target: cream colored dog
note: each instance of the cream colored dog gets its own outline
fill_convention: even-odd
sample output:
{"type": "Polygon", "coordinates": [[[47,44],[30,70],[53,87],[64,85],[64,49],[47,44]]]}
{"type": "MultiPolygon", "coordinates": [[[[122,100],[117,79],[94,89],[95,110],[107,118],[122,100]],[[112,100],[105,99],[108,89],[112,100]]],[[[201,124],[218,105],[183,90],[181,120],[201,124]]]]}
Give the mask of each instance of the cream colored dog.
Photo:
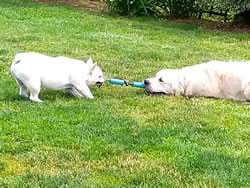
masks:
{"type": "Polygon", "coordinates": [[[83,95],[90,99],[94,98],[88,86],[99,85],[104,84],[105,80],[102,70],[94,63],[91,57],[86,63],[82,61],[74,59],[61,56],[62,57],[51,57],[41,54],[33,52],[28,52],[26,53],[20,53],[16,55],[14,60],[11,66],[11,72],[20,88],[19,94],[24,97],[28,97],[27,90],[30,90],[30,100],[37,102],[42,102],[38,97],[41,87],[56,90],[64,89],[73,95],[79,97],[83,97],[83,95]]]}
{"type": "Polygon", "coordinates": [[[162,93],[170,95],[183,96],[202,96],[220,98],[237,100],[242,101],[250,101],[250,62],[230,62],[210,61],[210,62],[182,68],[183,69],[165,69],[158,72],[154,78],[149,78],[143,81],[146,87],[145,91],[149,93],[162,93]]]}

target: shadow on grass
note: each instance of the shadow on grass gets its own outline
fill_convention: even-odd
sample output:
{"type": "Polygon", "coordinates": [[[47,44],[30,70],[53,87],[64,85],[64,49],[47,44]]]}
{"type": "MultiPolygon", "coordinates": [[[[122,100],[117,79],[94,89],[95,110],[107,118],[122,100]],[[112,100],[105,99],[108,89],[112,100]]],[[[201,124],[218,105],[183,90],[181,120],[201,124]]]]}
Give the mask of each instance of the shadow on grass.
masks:
{"type": "MultiPolygon", "coordinates": [[[[109,161],[112,165],[112,158],[122,156],[125,152],[129,155],[135,153],[156,156],[156,160],[168,161],[173,158],[178,172],[182,174],[190,174],[184,176],[184,181],[195,184],[198,178],[194,178],[194,176],[201,176],[208,177],[217,184],[233,187],[236,185],[243,186],[249,183],[248,174],[249,158],[231,156],[220,152],[208,150],[197,145],[200,141],[194,141],[194,137],[199,136],[212,139],[221,143],[220,138],[224,141],[229,138],[225,135],[231,134],[221,130],[210,129],[209,134],[201,131],[193,130],[194,128],[185,129],[195,123],[183,117],[180,121],[175,119],[163,121],[157,126],[144,126],[134,119],[121,113],[117,113],[113,111],[112,107],[119,99],[112,101],[109,99],[100,99],[103,94],[98,94],[98,100],[64,100],[65,96],[71,98],[71,96],[63,92],[43,91],[43,99],[51,102],[41,104],[23,101],[15,97],[19,94],[11,94],[13,88],[9,88],[5,103],[8,107],[6,111],[0,114],[0,154],[5,155],[24,155],[29,166],[35,161],[46,165],[48,160],[63,162],[71,160],[71,153],[79,155],[83,161],[109,161]],[[216,133],[218,138],[212,137],[216,133]],[[165,126],[160,124],[170,124],[165,126]],[[174,127],[170,128],[172,123],[174,127]]],[[[27,173],[21,176],[15,176],[18,183],[33,181],[40,177],[39,182],[52,184],[54,185],[63,184],[65,179],[73,182],[78,179],[77,173],[70,177],[66,174],[52,175],[47,175],[39,173],[27,173]]],[[[150,185],[150,179],[141,179],[135,176],[133,180],[129,179],[130,184],[146,183],[150,185]]],[[[0,164],[0,170],[5,174],[6,166],[3,161],[0,164]]],[[[168,175],[157,172],[162,179],[167,179],[168,175]]],[[[106,170],[100,169],[96,174],[102,174],[106,170]]],[[[113,169],[107,165],[107,174],[113,169]]],[[[119,176],[123,177],[123,174],[114,175],[111,172],[111,176],[119,176]]],[[[168,168],[168,162],[166,162],[166,166],[162,166],[163,169],[168,168]]],[[[82,181],[78,184],[83,184],[88,183],[88,181],[82,181]]],[[[136,96],[130,93],[128,97],[132,98],[136,96]]],[[[203,127],[210,126],[205,122],[203,127]]],[[[126,97],[125,91],[121,97],[126,97]]],[[[158,125],[156,120],[152,125],[158,125]]],[[[154,174],[152,179],[157,179],[158,175],[154,177],[154,174]]],[[[127,169],[120,169],[120,173],[127,169]]],[[[135,92],[132,89],[127,92],[135,92]]]]}
{"type": "Polygon", "coordinates": [[[241,187],[249,184],[250,182],[249,178],[250,174],[249,169],[250,162],[249,158],[243,157],[238,157],[232,156],[219,152],[214,151],[210,151],[206,149],[197,147],[188,147],[183,149],[180,153],[179,159],[177,161],[178,165],[185,171],[189,171],[193,174],[204,174],[209,175],[209,177],[213,179],[220,184],[225,186],[232,187],[241,187]]]}
{"type": "MultiPolygon", "coordinates": [[[[30,98],[23,97],[19,95],[19,88],[17,84],[15,83],[14,78],[10,77],[10,79],[8,80],[2,80],[2,82],[0,84],[0,88],[3,88],[0,91],[0,101],[7,102],[16,102],[27,101],[32,102],[28,99],[30,98]]],[[[73,96],[65,91],[61,90],[56,90],[56,91],[45,89],[41,89],[39,96],[39,98],[45,102],[54,102],[61,99],[68,100],[78,99],[78,98],[73,96]]],[[[29,96],[29,92],[28,90],[28,94],[29,96]]]]}

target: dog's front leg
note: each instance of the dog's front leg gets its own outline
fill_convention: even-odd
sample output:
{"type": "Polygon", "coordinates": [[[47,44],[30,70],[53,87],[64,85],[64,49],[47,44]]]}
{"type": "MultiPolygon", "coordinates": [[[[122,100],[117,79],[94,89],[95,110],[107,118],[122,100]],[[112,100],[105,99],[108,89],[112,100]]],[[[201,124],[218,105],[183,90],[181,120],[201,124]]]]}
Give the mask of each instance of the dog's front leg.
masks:
{"type": "Polygon", "coordinates": [[[78,90],[85,96],[90,99],[93,99],[94,97],[89,88],[87,84],[85,83],[87,82],[85,82],[81,84],[77,83],[73,84],[77,90],[78,90]]]}
{"type": "Polygon", "coordinates": [[[250,101],[250,83],[248,83],[248,85],[245,89],[244,94],[246,98],[246,101],[250,101]]]}
{"type": "Polygon", "coordinates": [[[74,88],[67,88],[66,91],[76,97],[82,97],[84,96],[80,93],[74,88]]]}

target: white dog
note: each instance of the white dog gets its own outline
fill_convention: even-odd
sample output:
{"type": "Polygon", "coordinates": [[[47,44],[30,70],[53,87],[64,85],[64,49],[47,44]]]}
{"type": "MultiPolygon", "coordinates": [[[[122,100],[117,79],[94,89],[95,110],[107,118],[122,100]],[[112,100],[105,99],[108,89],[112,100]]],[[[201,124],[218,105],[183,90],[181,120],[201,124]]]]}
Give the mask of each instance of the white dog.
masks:
{"type": "Polygon", "coordinates": [[[162,93],[172,95],[181,96],[202,96],[220,98],[237,100],[242,101],[250,101],[250,62],[230,62],[210,61],[210,62],[182,68],[183,69],[165,69],[158,72],[154,78],[149,78],[143,81],[146,87],[145,91],[148,93],[162,93]]]}
{"type": "Polygon", "coordinates": [[[37,102],[42,102],[38,97],[41,87],[56,90],[64,89],[73,95],[79,97],[83,97],[83,95],[90,99],[94,98],[88,86],[97,85],[102,85],[105,81],[102,70],[94,63],[91,57],[89,59],[86,63],[82,61],[65,57],[51,57],[41,54],[33,52],[28,52],[26,53],[20,53],[16,55],[14,60],[11,66],[11,72],[20,88],[20,92],[19,93],[21,96],[28,97],[27,93],[27,89],[30,90],[30,100],[37,102]]]}

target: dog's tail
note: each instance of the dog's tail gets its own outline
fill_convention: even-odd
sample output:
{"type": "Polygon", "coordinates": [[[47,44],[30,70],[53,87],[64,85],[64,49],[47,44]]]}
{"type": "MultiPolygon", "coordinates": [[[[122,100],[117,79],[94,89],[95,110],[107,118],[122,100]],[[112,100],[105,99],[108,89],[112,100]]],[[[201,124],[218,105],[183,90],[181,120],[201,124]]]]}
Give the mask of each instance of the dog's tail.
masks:
{"type": "Polygon", "coordinates": [[[15,72],[16,66],[17,65],[21,62],[20,58],[16,55],[13,61],[12,62],[10,69],[10,73],[14,76],[16,77],[15,73],[16,71],[15,72]]]}
{"type": "Polygon", "coordinates": [[[16,64],[15,65],[21,62],[21,60],[15,60],[17,61],[13,61],[12,64],[16,64]]]}

